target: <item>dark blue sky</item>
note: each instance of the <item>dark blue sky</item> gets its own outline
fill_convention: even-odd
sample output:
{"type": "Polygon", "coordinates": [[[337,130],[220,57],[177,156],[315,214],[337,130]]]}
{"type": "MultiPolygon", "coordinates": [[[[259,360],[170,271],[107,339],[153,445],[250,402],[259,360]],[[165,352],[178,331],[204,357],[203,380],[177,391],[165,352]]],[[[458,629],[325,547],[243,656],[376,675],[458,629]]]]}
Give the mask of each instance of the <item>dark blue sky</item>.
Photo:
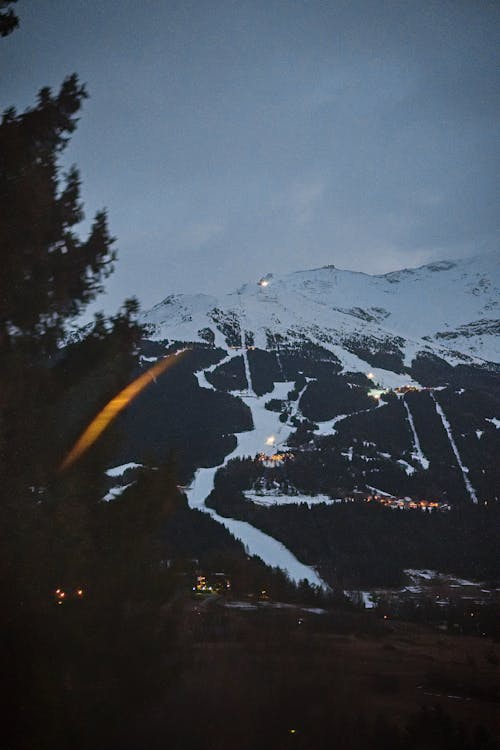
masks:
{"type": "Polygon", "coordinates": [[[289,271],[331,263],[355,270],[383,272],[440,258],[461,257],[495,249],[498,159],[498,56],[499,4],[483,0],[409,0],[394,2],[379,0],[264,0],[20,0],[17,7],[22,28],[0,43],[1,86],[0,106],[28,107],[44,84],[56,88],[66,74],[77,71],[91,93],[66,157],[80,166],[87,216],[107,205],[112,232],[118,237],[119,264],[98,307],[114,310],[125,296],[136,294],[147,308],[173,291],[219,291],[272,271],[289,271]]]}

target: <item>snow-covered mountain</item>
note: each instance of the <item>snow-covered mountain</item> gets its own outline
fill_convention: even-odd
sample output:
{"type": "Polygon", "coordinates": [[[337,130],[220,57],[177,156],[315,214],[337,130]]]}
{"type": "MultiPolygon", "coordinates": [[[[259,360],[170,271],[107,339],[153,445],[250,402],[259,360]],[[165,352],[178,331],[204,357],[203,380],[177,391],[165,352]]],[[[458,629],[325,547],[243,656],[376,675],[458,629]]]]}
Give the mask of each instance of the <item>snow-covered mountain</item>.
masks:
{"type": "Polygon", "coordinates": [[[377,276],[337,269],[333,265],[286,275],[270,274],[218,298],[204,294],[190,295],[171,295],[143,315],[142,322],[148,325],[151,339],[176,339],[182,341],[207,341],[221,347],[241,345],[241,341],[261,349],[275,349],[277,342],[292,343],[306,340],[329,349],[343,362],[349,354],[388,352],[401,359],[401,364],[408,366],[418,351],[430,352],[453,364],[460,362],[500,362],[500,253],[491,253],[464,260],[439,262],[377,276]]]}
{"type": "MultiPolygon", "coordinates": [[[[269,273],[219,298],[206,295],[171,295],[141,316],[148,332],[141,346],[138,370],[143,371],[169,351],[189,349],[167,373],[153,382],[116,422],[121,444],[115,463],[130,466],[130,462],[154,464],[173,452],[190,507],[210,515],[266,562],[284,568],[292,578],[321,582],[316,566],[332,557],[331,550],[320,553],[316,531],[305,535],[291,508],[302,502],[309,508],[302,521],[333,513],[339,499],[372,493],[397,507],[429,507],[474,506],[499,502],[500,470],[498,463],[500,412],[500,254],[491,254],[455,262],[446,261],[378,276],[339,270],[332,266],[280,276],[269,273]]],[[[118,487],[110,487],[110,497],[116,496],[133,477],[126,477],[118,487]]]]}

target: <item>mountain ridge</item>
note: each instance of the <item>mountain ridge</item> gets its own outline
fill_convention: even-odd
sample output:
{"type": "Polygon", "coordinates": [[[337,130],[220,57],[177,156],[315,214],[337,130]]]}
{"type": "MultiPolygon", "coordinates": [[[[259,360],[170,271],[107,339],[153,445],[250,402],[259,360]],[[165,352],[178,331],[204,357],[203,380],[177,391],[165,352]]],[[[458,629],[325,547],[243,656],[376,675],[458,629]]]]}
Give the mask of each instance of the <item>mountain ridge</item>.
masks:
{"type": "Polygon", "coordinates": [[[318,328],[323,329],[322,344],[343,345],[345,337],[372,337],[383,346],[389,336],[400,349],[404,363],[409,365],[420,349],[441,356],[452,365],[460,361],[499,363],[498,335],[500,300],[500,254],[490,253],[465,260],[435,262],[413,269],[404,269],[381,275],[372,275],[338,269],[332,266],[280,275],[269,274],[219,297],[202,293],[193,295],[179,294],[169,296],[142,315],[141,322],[148,326],[148,337],[157,340],[174,337],[187,341],[210,341],[218,346],[235,345],[234,340],[246,332],[260,349],[273,349],[273,336],[277,335],[291,343],[305,337],[311,340],[317,338],[318,328]]]}

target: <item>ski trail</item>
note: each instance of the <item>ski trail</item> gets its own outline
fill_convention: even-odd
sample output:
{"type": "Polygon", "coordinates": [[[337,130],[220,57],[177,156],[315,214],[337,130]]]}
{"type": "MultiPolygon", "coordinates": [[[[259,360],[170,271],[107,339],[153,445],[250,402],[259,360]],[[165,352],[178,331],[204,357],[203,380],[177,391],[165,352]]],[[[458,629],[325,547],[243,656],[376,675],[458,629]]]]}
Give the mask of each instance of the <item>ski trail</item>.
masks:
{"type": "MultiPolygon", "coordinates": [[[[208,514],[216,521],[223,525],[232,535],[243,543],[248,554],[258,556],[269,566],[282,568],[295,583],[305,579],[311,585],[328,588],[324,582],[313,568],[302,563],[280,542],[256,528],[247,522],[221,516],[213,509],[206,506],[205,500],[213,489],[215,475],[220,466],[208,469],[198,469],[192,484],[187,493],[190,507],[208,514]]],[[[230,455],[221,466],[225,465],[233,454],[230,455]]]]}
{"type": "Polygon", "coordinates": [[[252,383],[249,363],[248,358],[248,353],[247,348],[244,344],[244,334],[242,330],[242,348],[241,353],[243,357],[246,378],[247,382],[248,394],[251,395],[256,395],[253,389],[253,385],[252,383]]]}
{"type": "Polygon", "coordinates": [[[412,414],[408,405],[405,398],[404,394],[402,400],[407,413],[409,423],[413,437],[414,451],[412,454],[415,459],[419,461],[423,469],[427,470],[429,467],[429,460],[424,456],[419,440],[416,430],[412,414]]]}
{"type": "Polygon", "coordinates": [[[464,482],[472,502],[476,504],[478,503],[477,495],[468,477],[468,469],[462,462],[455,442],[452,434],[451,427],[447,419],[441,406],[432,392],[430,394],[435,403],[437,413],[440,417],[444,428],[448,435],[449,441],[455,455],[458,464],[463,476],[464,482]]]}
{"type": "Polygon", "coordinates": [[[248,351],[245,340],[245,330],[244,323],[246,316],[243,305],[242,294],[238,294],[239,299],[240,315],[239,320],[240,326],[241,354],[243,358],[246,379],[247,381],[247,387],[248,395],[256,395],[253,389],[253,387],[248,357],[248,351]]]}
{"type": "Polygon", "coordinates": [[[282,378],[285,379],[284,371],[282,365],[280,353],[278,349],[276,349],[275,352],[276,359],[281,373],[282,378]]]}
{"type": "MultiPolygon", "coordinates": [[[[265,403],[272,398],[285,398],[287,393],[293,386],[293,382],[275,383],[274,391],[260,397],[253,394],[239,396],[252,412],[253,430],[235,434],[237,441],[236,448],[216,467],[198,469],[191,485],[186,491],[189,507],[206,513],[229,530],[231,534],[241,541],[250,554],[259,556],[268,566],[282,568],[294,582],[299,582],[305,579],[312,585],[328,589],[328,585],[324,582],[313,567],[301,563],[285,545],[246,522],[224,517],[205,504],[214,487],[214,482],[217,471],[225,466],[232,458],[254,456],[269,449],[269,437],[273,438],[274,451],[279,444],[284,443],[293,430],[293,426],[280,422],[278,413],[265,409],[265,403]]],[[[231,356],[239,356],[238,350],[231,356]]]]}
{"type": "Polygon", "coordinates": [[[211,373],[217,368],[227,363],[235,356],[238,355],[232,352],[218,362],[208,367],[198,371],[195,371],[194,374],[197,380],[200,387],[211,390],[216,390],[214,386],[208,381],[206,377],[206,372],[211,373]]]}
{"type": "Polygon", "coordinates": [[[338,415],[330,420],[326,421],[316,421],[318,427],[313,432],[319,436],[332,436],[336,434],[334,426],[338,423],[356,415],[372,411],[377,408],[381,408],[388,404],[380,399],[376,406],[377,407],[356,411],[348,414],[338,415]]]}

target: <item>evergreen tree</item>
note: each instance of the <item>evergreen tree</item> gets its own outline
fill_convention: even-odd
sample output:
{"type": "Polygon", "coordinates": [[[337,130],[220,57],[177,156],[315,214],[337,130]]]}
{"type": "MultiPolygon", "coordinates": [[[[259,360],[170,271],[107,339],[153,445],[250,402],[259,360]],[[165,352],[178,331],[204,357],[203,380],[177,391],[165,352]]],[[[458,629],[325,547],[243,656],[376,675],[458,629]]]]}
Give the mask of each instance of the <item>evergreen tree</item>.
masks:
{"type": "MultiPolygon", "coordinates": [[[[95,316],[94,324],[69,343],[65,337],[86,306],[97,296],[113,267],[115,253],[105,211],[97,212],[87,238],[81,239],[76,230],[83,217],[79,173],[75,166],[63,175],[59,159],[76,127],[78,115],[87,93],[74,74],[65,79],[57,93],[43,87],[34,106],[21,113],[8,108],[0,123],[0,396],[0,474],[2,523],[0,527],[0,591],[3,613],[0,636],[3,647],[3,676],[8,682],[9,698],[3,707],[8,718],[0,731],[0,746],[9,748],[90,747],[95,734],[111,737],[121,717],[130,710],[134,699],[125,686],[145,692],[154,667],[159,603],[168,595],[169,584],[158,563],[163,553],[156,538],[163,519],[173,506],[177,492],[173,469],[169,467],[141,480],[122,505],[101,503],[113,442],[106,434],[69,470],[61,474],[57,468],[79,433],[109,400],[129,382],[137,365],[135,353],[143,329],[135,322],[138,305],[129,299],[114,317],[95,316]],[[68,587],[69,606],[57,607],[54,592],[57,586],[68,587]],[[97,718],[103,695],[109,695],[106,716],[97,718]],[[143,654],[143,661],[123,660],[123,652],[143,654]],[[146,621],[132,615],[140,607],[151,614],[146,621]],[[82,602],[74,598],[81,585],[82,602]]],[[[0,14],[0,34],[6,35],[18,22],[10,10],[0,14]]],[[[10,4],[0,0],[0,12],[10,4]]]]}
{"type": "Polygon", "coordinates": [[[3,259],[0,277],[0,352],[11,345],[23,346],[37,356],[43,353],[53,353],[67,326],[102,289],[102,282],[111,271],[114,254],[105,211],[96,213],[89,237],[83,242],[73,229],[83,218],[83,208],[80,199],[80,180],[78,170],[74,166],[61,178],[61,170],[58,160],[77,124],[76,116],[87,94],[74,73],[64,81],[56,95],[48,88],[40,89],[37,105],[19,115],[12,107],[4,113],[0,127],[0,198],[3,215],[0,227],[0,251],[3,259]]]}
{"type": "Polygon", "coordinates": [[[16,0],[0,0],[0,36],[4,37],[8,35],[18,27],[19,21],[13,10],[7,7],[18,1],[16,0]]]}

